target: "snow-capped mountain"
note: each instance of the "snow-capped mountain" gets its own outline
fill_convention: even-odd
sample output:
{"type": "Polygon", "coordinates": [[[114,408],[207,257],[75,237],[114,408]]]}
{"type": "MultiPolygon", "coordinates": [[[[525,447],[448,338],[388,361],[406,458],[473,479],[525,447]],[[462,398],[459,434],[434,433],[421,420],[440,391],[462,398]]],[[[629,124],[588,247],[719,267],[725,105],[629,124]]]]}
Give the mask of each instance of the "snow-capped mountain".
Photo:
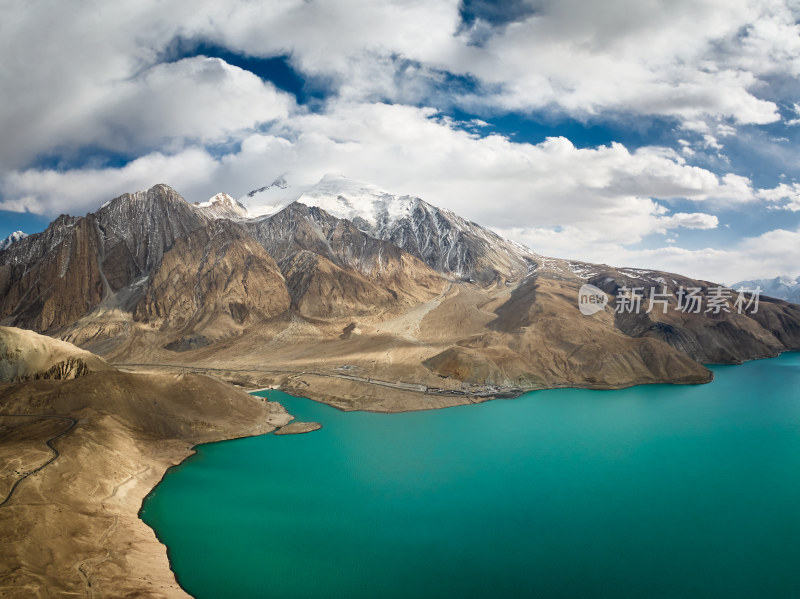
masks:
{"type": "Polygon", "coordinates": [[[795,303],[800,303],[800,277],[794,278],[787,276],[779,276],[771,279],[762,279],[741,281],[731,286],[734,289],[744,289],[748,291],[752,291],[760,286],[761,294],[795,303]]]}
{"type": "Polygon", "coordinates": [[[314,185],[290,186],[282,176],[270,185],[251,192],[239,200],[248,205],[251,214],[260,214],[269,219],[294,202],[313,208],[317,208],[336,218],[350,221],[361,231],[379,240],[388,241],[422,260],[435,270],[484,283],[495,281],[515,281],[533,269],[537,259],[536,254],[523,246],[507,240],[487,229],[460,217],[449,210],[437,208],[417,197],[390,193],[373,184],[329,173],[314,185]]]}
{"type": "Polygon", "coordinates": [[[201,203],[196,201],[194,205],[206,215],[214,219],[219,219],[224,218],[231,219],[246,218],[249,216],[247,208],[228,194],[224,193],[218,193],[207,201],[201,203]]]}
{"type": "Polygon", "coordinates": [[[26,238],[28,235],[21,231],[17,231],[12,233],[7,237],[0,242],[0,251],[5,250],[14,243],[26,238]]]}
{"type": "Polygon", "coordinates": [[[269,199],[270,203],[262,206],[258,211],[262,214],[273,214],[296,200],[310,207],[317,207],[338,218],[352,221],[360,228],[375,231],[392,226],[397,220],[409,214],[418,198],[407,196],[398,196],[387,192],[373,184],[333,174],[327,174],[314,185],[290,186],[282,176],[272,184],[246,196],[259,201],[269,199]]]}
{"type": "Polygon", "coordinates": [[[224,218],[219,209],[236,205],[223,194],[195,206],[165,184],[118,197],[84,217],[59,216],[46,230],[14,243],[0,254],[0,324],[48,332],[121,361],[172,365],[185,351],[187,363],[217,367],[274,361],[275,372],[287,373],[322,369],[324,393],[336,393],[328,378],[332,368],[345,363],[378,380],[487,394],[553,386],[615,387],[644,382],[705,382],[711,378],[702,362],[737,362],[800,348],[800,307],[777,299],[764,300],[756,313],[684,314],[678,311],[612,315],[613,309],[597,318],[581,315],[577,300],[588,282],[614,299],[623,286],[666,285],[674,296],[679,286],[709,288],[709,284],[670,273],[615,268],[542,257],[450,212],[410,196],[396,196],[369,184],[330,175],[315,185],[292,189],[285,180],[253,193],[251,199],[267,199],[285,207],[267,216],[224,218]]]}
{"type": "Polygon", "coordinates": [[[296,200],[308,189],[313,185],[299,186],[292,186],[287,183],[284,177],[280,176],[269,185],[251,191],[239,199],[239,203],[243,204],[247,209],[250,215],[254,217],[273,215],[296,200]]]}

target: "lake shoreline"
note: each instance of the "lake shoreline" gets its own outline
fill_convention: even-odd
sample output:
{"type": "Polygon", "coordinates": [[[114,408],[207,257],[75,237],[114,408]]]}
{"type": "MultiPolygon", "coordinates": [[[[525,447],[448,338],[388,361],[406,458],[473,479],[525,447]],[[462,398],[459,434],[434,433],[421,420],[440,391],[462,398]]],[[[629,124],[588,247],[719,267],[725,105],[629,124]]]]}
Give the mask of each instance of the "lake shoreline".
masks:
{"type": "MultiPolygon", "coordinates": [[[[462,552],[447,559],[464,560],[477,551],[474,568],[465,571],[483,572],[481,575],[495,581],[493,584],[519,584],[526,589],[528,569],[514,570],[500,579],[491,578],[499,575],[488,556],[481,558],[481,546],[492,552],[512,551],[510,561],[498,558],[504,564],[517,559],[518,548],[504,542],[496,547],[473,535],[513,535],[515,530],[534,530],[529,525],[507,527],[502,522],[517,522],[520,517],[508,505],[485,523],[465,514],[460,516],[457,507],[475,494],[476,507],[488,505],[480,498],[480,492],[494,498],[494,489],[503,489],[503,504],[518,497],[527,514],[532,505],[544,510],[540,516],[545,519],[534,526],[541,544],[555,543],[559,539],[557,546],[567,543],[560,551],[569,553],[546,552],[525,557],[524,551],[520,560],[532,562],[531,571],[536,571],[536,564],[548,571],[551,566],[556,570],[570,563],[582,563],[570,552],[591,550],[592,544],[586,545],[584,534],[598,542],[624,543],[616,552],[629,558],[636,566],[615,573],[622,580],[633,577],[626,583],[641,590],[640,585],[649,580],[651,584],[670,584],[673,592],[685,591],[693,572],[701,572],[696,563],[709,562],[704,568],[712,571],[742,555],[748,555],[748,564],[737,566],[737,572],[751,572],[754,577],[773,572],[773,590],[792,587],[794,578],[787,576],[784,562],[765,558],[753,562],[749,546],[760,547],[767,540],[776,542],[770,534],[774,527],[773,514],[779,521],[782,508],[759,510],[754,522],[752,514],[744,520],[744,528],[738,529],[734,541],[724,543],[717,536],[706,537],[711,531],[719,531],[717,520],[728,522],[736,512],[737,505],[749,505],[757,498],[772,502],[790,501],[792,493],[763,496],[758,491],[763,485],[749,483],[748,475],[739,471],[742,465],[752,463],[755,475],[766,476],[770,474],[762,469],[764,451],[769,452],[769,443],[776,443],[780,449],[787,443],[786,435],[798,444],[797,434],[785,427],[786,419],[779,410],[792,410],[800,423],[800,407],[796,403],[796,393],[777,391],[767,396],[748,392],[744,380],[761,387],[764,373],[778,373],[768,360],[749,364],[742,368],[724,369],[712,392],[703,391],[707,386],[667,386],[668,385],[625,388],[618,393],[611,391],[607,397],[598,398],[584,394],[584,389],[560,389],[553,392],[536,393],[526,402],[482,402],[475,410],[406,412],[396,418],[375,418],[376,413],[363,411],[345,417],[342,410],[317,401],[284,397],[285,392],[270,389],[267,393],[280,402],[283,397],[288,409],[300,419],[317,419],[325,425],[326,434],[306,435],[286,444],[270,440],[269,436],[254,439],[238,451],[245,451],[242,457],[253,461],[259,475],[239,490],[231,488],[229,492],[240,499],[234,501],[233,510],[245,509],[243,506],[266,503],[273,508],[267,512],[258,511],[258,519],[236,533],[247,536],[251,527],[260,547],[267,538],[257,530],[277,531],[287,526],[296,540],[307,539],[301,543],[312,555],[303,558],[292,567],[307,567],[309,562],[319,564],[317,552],[326,546],[324,538],[336,538],[337,553],[341,544],[343,566],[353,563],[348,546],[359,555],[378,560],[372,569],[367,563],[354,572],[346,571],[349,591],[337,588],[338,596],[365,597],[383,584],[390,588],[393,583],[369,576],[370,571],[376,572],[388,564],[413,558],[418,552],[416,550],[402,558],[392,552],[400,550],[399,540],[393,541],[391,535],[400,534],[403,539],[409,534],[403,525],[395,532],[380,533],[385,514],[394,514],[397,509],[402,509],[397,515],[398,523],[416,521],[420,516],[415,510],[426,510],[432,505],[436,520],[423,527],[416,534],[432,526],[437,530],[444,525],[442,538],[459,538],[448,533],[447,527],[459,522],[470,522],[468,537],[472,542],[457,542],[462,552]],[[471,454],[463,455],[463,449],[478,443],[481,449],[470,449],[480,455],[481,476],[502,477],[489,480],[468,492],[466,487],[457,493],[458,501],[442,498],[449,507],[444,513],[435,508],[435,498],[425,499],[425,489],[442,474],[431,476],[417,473],[418,468],[453,458],[453,466],[438,467],[433,472],[446,472],[445,481],[465,467],[471,473],[471,454]],[[352,508],[335,500],[330,508],[318,505],[324,495],[318,495],[328,485],[352,484],[341,479],[352,467],[360,470],[372,463],[382,469],[392,463],[384,454],[392,448],[411,453],[408,459],[415,465],[405,483],[408,488],[396,488],[404,479],[388,474],[376,478],[370,473],[364,481],[368,485],[360,491],[341,490],[332,497],[352,497],[352,508]],[[340,529],[333,521],[329,533],[313,532],[327,526],[313,518],[312,523],[306,522],[305,513],[328,514],[344,509],[362,523],[341,524],[349,537],[340,539],[330,531],[340,529]],[[559,492],[560,501],[526,499],[527,492],[535,497],[555,484],[557,489],[566,483],[571,490],[573,484],[589,484],[595,490],[590,493],[559,492]],[[463,423],[471,423],[465,431],[473,431],[467,435],[468,445],[456,445],[460,449],[450,451],[445,440],[463,428],[463,423]],[[343,437],[349,439],[347,455],[360,456],[355,463],[325,456],[337,455],[343,437]],[[391,503],[391,508],[374,507],[366,497],[392,498],[399,491],[400,503],[391,503]],[[670,581],[659,564],[677,560],[678,574],[670,581]],[[562,503],[571,507],[564,523],[548,515],[554,509],[563,509],[562,503]],[[281,465],[278,470],[262,470],[259,455],[270,455],[270,462],[281,465]],[[592,483],[581,483],[582,477],[608,479],[616,484],[605,483],[597,489],[592,483]],[[585,457],[589,459],[585,471],[579,475],[568,474],[585,457]],[[700,541],[689,542],[696,534],[675,536],[675,530],[699,531],[700,541]],[[759,423],[766,418],[780,428],[779,440],[773,438],[778,433],[759,423]],[[639,512],[651,515],[646,527],[639,523],[639,512]],[[619,535],[604,531],[604,522],[622,531],[619,535]],[[378,545],[370,549],[359,544],[372,537],[378,545]],[[694,448],[685,456],[679,450],[687,441],[694,448]],[[703,551],[707,543],[722,543],[713,552],[703,551]],[[737,501],[727,501],[731,493],[746,494],[737,501]],[[654,552],[660,558],[635,564],[654,552]],[[362,447],[363,440],[371,440],[380,444],[362,447]],[[532,461],[525,461],[525,452],[534,451],[532,461]],[[756,435],[758,444],[740,434],[756,435]],[[263,493],[252,488],[262,480],[263,493]],[[272,497],[270,489],[281,489],[279,495],[272,497]],[[697,515],[685,520],[684,510],[697,515]],[[689,476],[691,492],[686,496],[687,478],[689,476]],[[594,521],[592,513],[607,514],[594,521]],[[307,456],[295,464],[297,453],[307,456]],[[630,537],[647,531],[646,538],[630,537]],[[748,428],[742,423],[754,422],[756,426],[748,428]],[[385,483],[392,493],[380,490],[385,483]],[[234,507],[235,501],[241,501],[243,508],[234,507]],[[642,551],[640,542],[650,548],[642,551]],[[669,543],[680,543],[671,550],[669,543]],[[596,429],[597,423],[603,424],[603,428],[596,429]],[[407,501],[412,500],[412,507],[408,508],[407,501]],[[499,460],[497,466],[487,465],[499,460]],[[504,457],[509,448],[515,449],[504,457]],[[327,478],[319,481],[321,473],[327,478]],[[257,520],[267,518],[261,525],[257,520]],[[554,461],[552,468],[546,463],[554,461]],[[732,470],[731,462],[738,466],[732,470]],[[554,434],[559,440],[551,440],[554,434]],[[349,577],[356,576],[354,583],[349,577]],[[770,407],[765,411],[760,406],[770,407]],[[744,544],[743,539],[752,539],[744,544]],[[662,500],[665,507],[659,507],[662,500]]],[[[458,587],[462,583],[444,564],[415,562],[421,580],[426,579],[430,592],[419,596],[442,595],[443,584],[458,587]],[[439,572],[438,580],[428,579],[433,571],[439,572]]],[[[158,525],[159,539],[166,543],[187,544],[204,559],[213,559],[202,546],[183,535],[202,531],[183,529],[176,542],[175,533],[184,525],[171,519],[172,511],[166,510],[163,536],[158,525]]],[[[216,597],[212,587],[206,589],[203,573],[195,570],[194,559],[184,553],[184,558],[170,561],[177,575],[195,589],[205,589],[198,597],[216,597]],[[186,576],[192,576],[192,584],[186,576]]],[[[585,584],[611,583],[605,577],[616,571],[613,563],[586,572],[579,580],[567,576],[553,578],[570,588],[582,589],[585,584]]],[[[325,569],[308,572],[299,589],[330,588],[337,585],[326,577],[336,573],[325,569]]],[[[236,580],[242,593],[252,592],[260,584],[257,579],[247,580],[245,573],[233,574],[239,567],[246,569],[246,565],[228,564],[222,569],[223,575],[236,580]],[[235,567],[229,572],[224,568],[235,567]]],[[[232,475],[229,467],[213,466],[214,462],[231,453],[234,447],[217,444],[215,450],[205,454],[202,467],[232,475]]],[[[286,592],[286,589],[295,589],[299,579],[286,571],[289,578],[282,581],[268,581],[278,596],[315,596],[311,591],[286,592]]],[[[796,358],[786,357],[784,362],[793,366],[787,372],[788,377],[772,379],[793,388],[798,366],[796,358]]],[[[295,542],[288,545],[278,541],[266,544],[279,552],[281,564],[289,558],[285,553],[297,550],[295,542]]],[[[709,575],[694,582],[728,590],[726,579],[709,575]]],[[[395,593],[416,591],[416,576],[408,579],[402,577],[395,593]]],[[[221,522],[203,534],[211,540],[232,527],[221,522]]],[[[800,556],[800,546],[788,537],[782,543],[787,554],[800,556]]],[[[167,494],[159,497],[159,501],[169,497],[181,484],[181,475],[168,482],[167,494]]],[[[202,501],[202,497],[190,494],[179,500],[184,506],[187,499],[202,501]]],[[[244,552],[261,551],[247,548],[247,540],[237,538],[237,546],[242,542],[244,552]]],[[[252,556],[253,560],[279,559],[269,552],[262,557],[252,556]]],[[[774,471],[785,481],[784,467],[774,471]]],[[[601,552],[600,555],[614,556],[615,550],[601,552]]],[[[439,555],[441,551],[432,549],[427,555],[439,555]]],[[[221,497],[208,499],[217,506],[221,497]]],[[[410,547],[416,547],[419,541],[414,541],[410,547]]],[[[250,467],[243,464],[244,473],[250,467]]],[[[363,478],[356,476],[353,483],[363,478]]],[[[730,593],[727,596],[744,596],[730,593]]],[[[185,506],[190,513],[191,505],[185,506]]]]}

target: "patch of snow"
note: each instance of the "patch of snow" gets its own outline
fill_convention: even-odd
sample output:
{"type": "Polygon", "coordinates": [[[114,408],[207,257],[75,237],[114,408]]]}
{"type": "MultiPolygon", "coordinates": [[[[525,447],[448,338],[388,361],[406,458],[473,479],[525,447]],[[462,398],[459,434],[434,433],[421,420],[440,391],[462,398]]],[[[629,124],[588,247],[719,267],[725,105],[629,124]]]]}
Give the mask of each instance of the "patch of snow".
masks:
{"type": "Polygon", "coordinates": [[[216,219],[223,218],[247,218],[249,215],[247,208],[232,197],[225,193],[219,193],[204,202],[195,202],[193,206],[212,218],[216,219]]]}
{"type": "Polygon", "coordinates": [[[8,236],[4,239],[0,241],[0,251],[5,250],[13,244],[24,239],[29,236],[21,231],[15,231],[8,236]]]}
{"type": "Polygon", "coordinates": [[[265,217],[276,213],[295,201],[307,190],[314,185],[292,186],[287,183],[282,175],[269,185],[253,190],[239,198],[239,202],[246,207],[251,217],[265,217]]]}
{"type": "Polygon", "coordinates": [[[247,206],[252,216],[268,216],[276,213],[295,201],[310,207],[317,207],[335,217],[352,221],[359,219],[369,225],[373,229],[387,228],[413,212],[420,200],[410,196],[396,196],[373,184],[334,174],[326,174],[318,183],[311,185],[291,186],[281,177],[268,186],[251,191],[239,200],[247,206]]]}
{"type": "Polygon", "coordinates": [[[320,182],[303,192],[296,201],[311,207],[317,207],[338,218],[350,220],[361,219],[374,228],[389,227],[396,222],[412,213],[419,199],[408,196],[395,196],[370,183],[344,177],[340,175],[326,174],[320,182]]]}
{"type": "Polygon", "coordinates": [[[748,292],[754,292],[756,288],[760,288],[762,294],[767,296],[785,300],[795,303],[800,303],[800,277],[793,277],[784,275],[768,279],[759,279],[742,281],[732,284],[731,288],[737,291],[741,289],[748,292]]]}

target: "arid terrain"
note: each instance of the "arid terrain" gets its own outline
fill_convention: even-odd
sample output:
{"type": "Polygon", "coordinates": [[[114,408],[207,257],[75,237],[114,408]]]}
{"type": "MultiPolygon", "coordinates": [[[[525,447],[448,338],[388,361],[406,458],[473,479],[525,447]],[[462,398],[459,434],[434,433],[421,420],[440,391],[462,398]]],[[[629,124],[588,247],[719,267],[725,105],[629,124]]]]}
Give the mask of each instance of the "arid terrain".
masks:
{"type": "Polygon", "coordinates": [[[711,379],[704,363],[735,363],[800,348],[800,306],[762,296],[757,309],[742,310],[732,289],[719,310],[707,310],[719,285],[665,272],[620,268],[545,257],[418,198],[394,196],[362,182],[331,176],[265,216],[248,217],[246,208],[224,193],[203,204],[190,204],[165,184],[117,198],[82,218],[60,216],[46,231],[17,241],[0,254],[0,323],[31,329],[76,344],[126,371],[202,372],[253,387],[272,385],[343,408],[394,411],[433,408],[552,387],[614,388],[647,383],[703,383],[711,379]],[[602,290],[610,300],[605,309],[587,317],[578,310],[579,289],[588,283],[602,290]],[[636,289],[643,308],[634,312],[616,311],[617,298],[636,289]],[[699,311],[682,310],[678,300],[686,289],[695,289],[703,305],[699,311]],[[668,304],[649,311],[647,301],[650,291],[669,295],[668,304]]]}
{"type": "MultiPolygon", "coordinates": [[[[705,363],[736,363],[800,348],[800,306],[763,296],[756,309],[742,310],[735,291],[675,274],[547,258],[418,198],[393,196],[360,182],[330,177],[267,216],[253,217],[234,199],[222,193],[202,204],[190,204],[165,184],[116,198],[85,217],[60,216],[44,232],[16,240],[0,254],[0,323],[16,328],[0,328],[0,547],[0,593],[4,596],[185,597],[170,571],[165,549],[137,516],[142,500],[170,467],[187,458],[195,444],[269,432],[293,419],[281,406],[249,396],[241,388],[273,387],[347,410],[394,412],[446,407],[555,387],[615,388],[650,383],[695,384],[712,380],[705,363]],[[608,306],[590,315],[581,314],[577,298],[586,284],[605,296],[608,306]],[[687,311],[682,294],[691,288],[704,309],[687,311]],[[642,298],[642,310],[617,310],[633,296],[642,298]],[[646,310],[648,294],[656,291],[666,300],[646,310]]],[[[314,431],[318,423],[295,423],[280,431],[285,434],[314,431]]]]}
{"type": "MultiPolygon", "coordinates": [[[[0,383],[0,515],[0,595],[4,597],[188,597],[177,584],[169,566],[165,548],[138,516],[142,501],[170,467],[188,457],[196,444],[248,435],[263,434],[292,420],[279,404],[262,401],[215,379],[191,374],[132,374],[119,372],[74,347],[70,356],[69,345],[27,332],[1,328],[0,337],[5,356],[22,354],[40,361],[82,359],[96,367],[67,380],[52,378],[0,383]]],[[[54,372],[49,366],[40,372],[54,372]]],[[[8,366],[7,356],[0,364],[8,366]]]]}

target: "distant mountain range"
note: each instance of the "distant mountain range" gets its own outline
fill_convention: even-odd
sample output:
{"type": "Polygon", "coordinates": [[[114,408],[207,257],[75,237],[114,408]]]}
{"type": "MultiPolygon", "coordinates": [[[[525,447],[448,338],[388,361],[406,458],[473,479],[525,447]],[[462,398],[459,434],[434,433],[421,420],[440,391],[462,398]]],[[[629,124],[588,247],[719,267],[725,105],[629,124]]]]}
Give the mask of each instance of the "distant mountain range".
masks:
{"type": "Polygon", "coordinates": [[[759,287],[762,293],[768,296],[800,304],[800,277],[794,278],[786,276],[781,276],[770,279],[762,279],[741,281],[732,285],[733,290],[743,288],[752,291],[759,287]]]}
{"type": "Polygon", "coordinates": [[[237,200],[224,193],[192,205],[166,184],[116,198],[85,217],[59,216],[44,232],[16,241],[0,253],[0,324],[27,328],[72,342],[115,363],[144,367],[204,369],[243,383],[275,386],[343,407],[393,411],[450,405],[532,389],[562,386],[610,388],[642,383],[710,381],[711,374],[702,363],[742,361],[800,347],[800,307],[764,296],[756,313],[737,311],[735,294],[722,302],[726,308],[696,312],[680,309],[681,292],[692,287],[704,307],[719,304],[720,285],[663,272],[612,267],[545,257],[419,198],[394,195],[368,183],[329,174],[315,185],[293,186],[282,178],[237,200]],[[618,310],[633,291],[641,295],[657,291],[662,299],[656,310],[618,310]],[[580,313],[578,295],[588,289],[603,301],[593,316],[580,313]]]}

